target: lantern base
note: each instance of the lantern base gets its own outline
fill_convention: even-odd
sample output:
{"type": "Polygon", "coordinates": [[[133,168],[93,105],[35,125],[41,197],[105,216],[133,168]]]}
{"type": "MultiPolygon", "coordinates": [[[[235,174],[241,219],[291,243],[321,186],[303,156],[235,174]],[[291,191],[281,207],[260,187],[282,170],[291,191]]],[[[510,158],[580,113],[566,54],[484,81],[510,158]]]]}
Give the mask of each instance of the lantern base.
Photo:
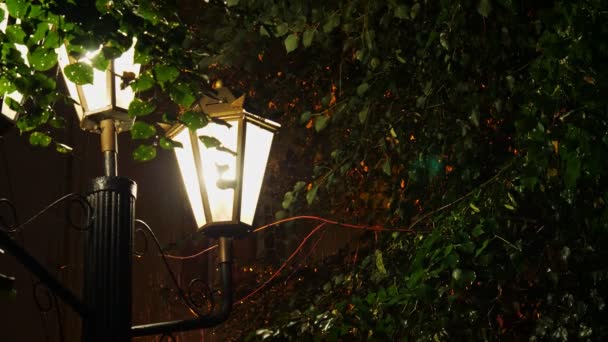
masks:
{"type": "Polygon", "coordinates": [[[219,222],[207,224],[200,228],[198,232],[201,232],[207,236],[212,238],[225,237],[242,238],[246,236],[252,232],[252,226],[242,223],[226,222],[219,222]]]}
{"type": "Polygon", "coordinates": [[[110,119],[114,121],[117,133],[125,131],[129,131],[132,127],[134,122],[134,118],[129,117],[128,113],[117,108],[110,106],[95,112],[89,112],[85,113],[80,125],[83,130],[99,133],[101,132],[100,125],[102,121],[110,119]]]}

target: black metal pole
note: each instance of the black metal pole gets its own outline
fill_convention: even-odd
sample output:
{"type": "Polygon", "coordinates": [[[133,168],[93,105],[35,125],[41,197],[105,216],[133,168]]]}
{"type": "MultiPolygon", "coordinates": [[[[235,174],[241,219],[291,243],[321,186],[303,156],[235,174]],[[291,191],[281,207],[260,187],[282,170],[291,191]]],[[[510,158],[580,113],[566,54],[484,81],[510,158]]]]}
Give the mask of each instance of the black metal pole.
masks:
{"type": "Polygon", "coordinates": [[[0,246],[6,250],[6,252],[16,258],[26,269],[32,273],[46,286],[54,293],[58,296],[84,319],[88,316],[88,311],[84,304],[68,289],[65,287],[51,274],[33,257],[13,240],[7,233],[0,229],[0,246]]]}
{"type": "Polygon", "coordinates": [[[85,265],[84,298],[86,305],[92,308],[91,318],[84,321],[83,340],[89,342],[111,341],[116,342],[126,341],[130,340],[131,318],[132,283],[132,251],[135,203],[136,195],[136,183],[129,179],[120,177],[100,177],[93,180],[93,189],[87,198],[95,211],[95,216],[92,227],[87,233],[87,240],[85,244],[85,265]]]}
{"type": "Polygon", "coordinates": [[[222,323],[229,317],[233,303],[232,268],[232,240],[225,237],[219,237],[220,253],[220,270],[222,281],[222,300],[220,308],[217,312],[189,320],[181,320],[135,326],[131,328],[131,337],[138,337],[150,335],[161,334],[214,327],[222,323]]]}

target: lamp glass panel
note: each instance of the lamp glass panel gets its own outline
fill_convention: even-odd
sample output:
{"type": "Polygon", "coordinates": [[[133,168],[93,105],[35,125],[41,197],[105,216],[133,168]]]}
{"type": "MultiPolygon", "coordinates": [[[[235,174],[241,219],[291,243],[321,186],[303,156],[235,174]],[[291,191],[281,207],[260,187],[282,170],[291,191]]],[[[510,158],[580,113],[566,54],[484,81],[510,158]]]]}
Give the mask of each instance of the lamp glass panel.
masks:
{"type": "Polygon", "coordinates": [[[206,223],[204,209],[202,200],[199,180],[196,169],[192,144],[190,137],[189,130],[186,128],[176,135],[173,140],[182,144],[184,148],[174,148],[175,154],[187,195],[198,227],[202,227],[206,223]]]}
{"type": "MultiPolygon", "coordinates": [[[[17,113],[8,106],[6,99],[9,98],[19,103],[21,103],[23,99],[23,95],[16,91],[4,94],[0,94],[0,97],[2,97],[2,102],[0,110],[1,114],[5,116],[12,121],[16,120],[17,113]]],[[[0,7],[3,11],[3,15],[0,19],[0,31],[4,33],[8,27],[9,15],[8,10],[5,3],[0,3],[0,7]]],[[[15,48],[19,51],[23,60],[26,65],[29,65],[27,58],[28,49],[25,45],[19,44],[15,44],[15,48]]]]}
{"type": "Polygon", "coordinates": [[[2,9],[4,14],[3,15],[0,19],[0,30],[1,32],[5,32],[6,29],[8,24],[8,11],[5,3],[0,3],[0,9],[2,9]]]}
{"type": "Polygon", "coordinates": [[[60,68],[61,68],[65,83],[71,98],[79,103],[73,103],[79,119],[81,122],[83,118],[83,109],[80,103],[80,99],[78,93],[76,84],[72,82],[65,77],[65,73],[63,73],[64,68],[69,65],[69,59],[66,46],[61,46],[56,50],[58,57],[58,61],[60,68]]]}
{"type": "Polygon", "coordinates": [[[248,121],[246,125],[245,151],[244,160],[242,193],[241,206],[241,222],[252,225],[254,218],[258,200],[269,155],[274,133],[248,121]]]}
{"type": "MultiPolygon", "coordinates": [[[[210,214],[213,222],[232,221],[235,196],[235,191],[234,187],[237,175],[236,164],[237,159],[235,155],[222,149],[214,148],[208,148],[197,138],[199,145],[202,172],[209,203],[210,214]]],[[[238,120],[226,120],[232,127],[228,127],[214,123],[210,123],[197,131],[197,136],[209,136],[219,140],[224,148],[236,153],[237,149],[239,122],[238,120]]]]}
{"type": "MultiPolygon", "coordinates": [[[[93,84],[80,85],[84,99],[80,99],[80,103],[85,107],[85,113],[96,112],[108,107],[111,105],[111,88],[109,82],[109,70],[103,71],[93,68],[93,84]]],[[[96,51],[88,53],[82,58],[77,61],[88,64],[92,64],[91,59],[101,52],[101,48],[96,51]]]]}
{"type": "Polygon", "coordinates": [[[134,45],[130,49],[125,52],[118,58],[114,60],[114,64],[116,100],[116,106],[126,110],[133,99],[134,99],[135,95],[131,87],[129,86],[122,89],[121,85],[122,81],[121,77],[126,72],[133,73],[135,77],[139,77],[140,65],[138,64],[134,64],[134,45]]]}
{"type": "Polygon", "coordinates": [[[22,94],[16,91],[12,92],[4,95],[4,97],[2,101],[2,104],[1,113],[5,116],[12,121],[16,121],[17,112],[13,110],[9,107],[7,102],[6,99],[9,98],[19,103],[21,103],[23,98],[22,94]]]}

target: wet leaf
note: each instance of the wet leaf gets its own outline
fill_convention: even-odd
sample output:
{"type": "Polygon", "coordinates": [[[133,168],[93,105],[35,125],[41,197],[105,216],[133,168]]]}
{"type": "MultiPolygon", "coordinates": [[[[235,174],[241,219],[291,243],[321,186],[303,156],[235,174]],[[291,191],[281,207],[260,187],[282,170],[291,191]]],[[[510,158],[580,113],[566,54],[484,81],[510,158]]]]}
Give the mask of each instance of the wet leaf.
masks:
{"type": "Polygon", "coordinates": [[[44,133],[40,132],[33,132],[32,134],[31,132],[29,139],[29,143],[34,146],[48,147],[52,141],[52,138],[48,135],[44,133]]]}
{"type": "Polygon", "coordinates": [[[299,39],[297,35],[298,34],[292,33],[285,38],[284,43],[285,48],[287,53],[289,53],[293,51],[298,47],[299,39]]]}
{"type": "Polygon", "coordinates": [[[157,151],[155,147],[150,145],[144,145],[142,144],[137,147],[133,152],[133,156],[134,160],[143,162],[152,160],[156,157],[157,153],[157,151]]]}
{"type": "Polygon", "coordinates": [[[149,102],[140,100],[141,99],[134,99],[130,104],[128,110],[128,115],[133,118],[134,117],[138,117],[148,115],[152,113],[156,109],[155,105],[149,102]]]}
{"type": "Polygon", "coordinates": [[[140,121],[136,121],[133,125],[130,132],[131,134],[131,138],[135,140],[143,139],[147,139],[154,136],[156,133],[156,128],[152,125],[145,122],[140,121]]]}
{"type": "Polygon", "coordinates": [[[78,85],[91,84],[93,83],[94,75],[93,68],[89,65],[85,63],[81,62],[77,62],[69,65],[64,68],[64,73],[66,77],[71,81],[78,85]]]}

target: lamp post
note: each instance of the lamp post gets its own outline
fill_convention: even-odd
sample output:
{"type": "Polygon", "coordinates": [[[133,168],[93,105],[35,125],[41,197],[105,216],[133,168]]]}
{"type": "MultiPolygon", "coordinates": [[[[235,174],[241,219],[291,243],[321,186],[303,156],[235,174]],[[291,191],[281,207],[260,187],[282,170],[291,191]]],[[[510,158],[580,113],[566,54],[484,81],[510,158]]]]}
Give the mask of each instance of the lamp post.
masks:
{"type": "MultiPolygon", "coordinates": [[[[227,319],[232,307],[232,237],[248,231],[254,216],[274,132],[280,125],[251,114],[243,109],[244,98],[235,99],[226,88],[218,89],[217,95],[205,96],[195,107],[213,119],[208,125],[193,132],[180,125],[170,128],[168,135],[183,144],[183,148],[177,148],[175,152],[198,228],[209,236],[218,239],[222,288],[220,309],[195,319],[174,321],[132,326],[131,315],[132,286],[131,282],[135,207],[137,185],[134,181],[117,175],[117,133],[131,129],[133,122],[126,109],[135,96],[130,89],[120,87],[122,74],[127,73],[137,75],[140,66],[133,64],[132,48],[115,60],[110,61],[106,70],[96,70],[92,84],[77,85],[65,78],[66,85],[75,102],[75,109],[84,130],[100,134],[101,148],[104,158],[104,176],[93,179],[87,201],[93,213],[92,223],[86,233],[84,269],[84,289],[82,302],[64,287],[32,257],[12,240],[4,230],[0,229],[0,246],[17,259],[69,305],[83,318],[83,341],[127,341],[132,337],[214,327],[227,319]]],[[[58,50],[59,62],[62,73],[70,63],[87,63],[98,51],[77,60],[69,56],[66,49],[58,50]]]]}

